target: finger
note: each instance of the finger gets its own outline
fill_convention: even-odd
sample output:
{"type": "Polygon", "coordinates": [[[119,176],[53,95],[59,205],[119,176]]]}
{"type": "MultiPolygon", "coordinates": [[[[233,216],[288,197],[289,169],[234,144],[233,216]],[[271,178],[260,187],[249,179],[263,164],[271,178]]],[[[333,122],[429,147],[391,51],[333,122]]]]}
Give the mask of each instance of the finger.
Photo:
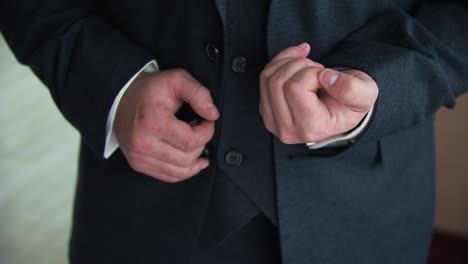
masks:
{"type": "Polygon", "coordinates": [[[198,158],[205,148],[205,144],[202,145],[189,151],[182,150],[159,138],[154,136],[151,130],[146,129],[133,136],[133,140],[128,145],[122,144],[120,147],[122,151],[127,156],[141,155],[153,157],[178,166],[189,167],[193,165],[194,161],[198,158]]]}
{"type": "Polygon", "coordinates": [[[160,131],[158,135],[163,141],[185,152],[190,152],[200,147],[205,145],[213,137],[214,131],[214,122],[205,120],[202,121],[198,124],[193,126],[183,121],[178,119],[174,115],[168,114],[165,118],[165,125],[160,131]]]}
{"type": "Polygon", "coordinates": [[[138,172],[152,177],[160,180],[166,182],[173,183],[181,180],[178,178],[169,176],[165,174],[152,164],[152,159],[148,158],[144,155],[134,153],[130,153],[124,150],[123,152],[128,162],[132,169],[138,172]]]}
{"type": "Polygon", "coordinates": [[[327,123],[330,130],[334,135],[344,133],[351,130],[358,125],[367,112],[360,112],[354,111],[344,104],[328,94],[324,93],[321,100],[326,106],[330,114],[330,118],[327,123]]]}
{"type": "MultiPolygon", "coordinates": [[[[157,128],[155,128],[155,134],[154,136],[181,150],[185,152],[188,142],[192,141],[194,137],[194,133],[192,127],[187,123],[179,119],[170,112],[158,113],[164,116],[159,119],[164,121],[160,122],[157,128]]],[[[194,147],[196,147],[194,143],[194,147]]]]}
{"type": "Polygon", "coordinates": [[[189,153],[205,146],[207,142],[211,139],[214,133],[214,122],[206,121],[192,121],[190,124],[178,119],[178,118],[168,111],[159,111],[155,117],[156,122],[146,122],[147,124],[144,129],[139,131],[138,135],[135,135],[127,151],[143,153],[153,156],[156,151],[158,151],[160,142],[163,142],[175,148],[184,153],[189,153]],[[204,123],[212,123],[212,125],[207,125],[204,123]],[[206,129],[200,129],[199,126],[201,126],[206,129]]]}
{"type": "Polygon", "coordinates": [[[278,67],[279,67],[288,61],[292,60],[294,58],[287,58],[278,61],[273,65],[263,71],[260,76],[260,101],[259,110],[268,131],[272,133],[276,134],[277,128],[277,123],[274,115],[273,110],[270,99],[271,98],[270,94],[269,83],[270,79],[270,75],[276,71],[278,67]]]}
{"type": "Polygon", "coordinates": [[[190,152],[185,152],[161,140],[155,139],[153,151],[149,153],[144,153],[147,155],[158,159],[165,162],[181,167],[190,167],[194,164],[197,159],[201,154],[205,148],[205,145],[201,146],[194,150],[190,152]]]}
{"type": "Polygon", "coordinates": [[[274,57],[266,67],[267,67],[279,60],[290,57],[305,57],[309,54],[310,50],[310,46],[309,44],[304,42],[296,46],[292,46],[287,48],[283,50],[274,57]]]}
{"type": "Polygon", "coordinates": [[[291,111],[295,121],[295,126],[300,142],[297,143],[311,142],[327,137],[326,121],[329,117],[329,113],[326,107],[317,95],[317,88],[319,85],[318,74],[321,69],[316,67],[307,67],[299,71],[286,83],[285,88],[286,99],[291,107],[291,111]]]}
{"type": "Polygon", "coordinates": [[[319,63],[309,59],[306,57],[290,57],[279,60],[265,68],[262,72],[262,77],[266,79],[268,79],[273,75],[281,68],[282,68],[287,64],[294,60],[301,59],[302,59],[304,64],[307,64],[303,66],[314,66],[324,68],[324,66],[323,65],[319,63]]]}
{"type": "Polygon", "coordinates": [[[197,174],[202,170],[209,166],[209,161],[204,158],[198,158],[194,164],[190,167],[180,167],[160,160],[156,158],[144,155],[136,155],[131,158],[138,165],[133,168],[138,171],[147,174],[156,178],[164,178],[169,179],[170,182],[174,182],[178,181],[185,180],[197,174]]]}
{"type": "Polygon", "coordinates": [[[201,117],[207,120],[214,121],[219,118],[219,113],[216,107],[213,102],[211,95],[208,89],[188,74],[187,74],[186,78],[177,85],[176,90],[179,97],[190,105],[195,112],[201,117]]]}
{"type": "Polygon", "coordinates": [[[260,77],[264,79],[268,79],[280,68],[286,63],[298,57],[286,57],[288,58],[284,58],[271,63],[267,65],[261,73],[261,75],[260,77]]]}
{"type": "Polygon", "coordinates": [[[262,72],[260,76],[260,101],[259,110],[262,117],[267,130],[272,133],[276,134],[277,128],[276,123],[271,104],[270,100],[270,96],[269,82],[271,75],[279,69],[282,65],[295,58],[290,57],[281,59],[270,65],[265,68],[262,72]]]}
{"type": "Polygon", "coordinates": [[[192,148],[196,148],[199,146],[205,146],[213,137],[215,129],[215,123],[211,121],[203,120],[197,125],[193,127],[194,135],[194,147],[192,148]]]}
{"type": "Polygon", "coordinates": [[[273,113],[277,126],[288,129],[294,124],[294,119],[291,113],[290,106],[289,106],[285,97],[285,89],[284,84],[298,71],[306,67],[311,67],[317,64],[310,60],[309,59],[300,57],[291,60],[287,62],[270,77],[268,84],[268,93],[273,113]]]}
{"type": "Polygon", "coordinates": [[[188,167],[179,167],[169,163],[166,163],[157,159],[151,158],[152,164],[152,168],[154,168],[155,172],[159,172],[161,174],[181,180],[185,180],[198,174],[200,171],[209,166],[209,161],[204,158],[200,158],[196,160],[195,164],[191,167],[187,168],[188,167]]]}
{"type": "Polygon", "coordinates": [[[271,95],[272,93],[268,88],[270,87],[269,83],[272,76],[287,64],[294,60],[301,60],[304,66],[315,66],[323,68],[323,65],[317,62],[315,62],[305,57],[307,56],[308,52],[301,55],[305,56],[303,57],[287,57],[278,59],[273,61],[265,67],[260,76],[260,105],[259,110],[264,120],[265,125],[268,130],[273,133],[277,134],[279,123],[282,122],[277,120],[281,118],[275,116],[273,108],[270,101],[272,97],[271,95]]]}
{"type": "Polygon", "coordinates": [[[378,88],[375,82],[369,76],[365,76],[364,72],[354,71],[345,71],[349,73],[336,71],[332,69],[326,69],[319,73],[320,84],[327,92],[330,95],[353,110],[361,112],[368,111],[373,104],[374,104],[378,94],[378,88]]]}

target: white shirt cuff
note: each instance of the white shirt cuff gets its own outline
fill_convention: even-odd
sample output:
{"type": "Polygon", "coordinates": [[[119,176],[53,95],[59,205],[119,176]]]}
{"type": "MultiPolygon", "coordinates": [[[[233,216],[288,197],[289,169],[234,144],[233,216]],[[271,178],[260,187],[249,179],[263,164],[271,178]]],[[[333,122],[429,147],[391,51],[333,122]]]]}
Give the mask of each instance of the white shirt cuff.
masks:
{"type": "Polygon", "coordinates": [[[372,107],[358,127],[347,133],[331,137],[318,142],[312,142],[306,143],[307,147],[312,150],[327,147],[335,147],[344,146],[354,142],[357,137],[362,133],[367,126],[371,118],[372,114],[374,110],[374,105],[372,107]]]}
{"type": "Polygon", "coordinates": [[[129,87],[138,76],[142,72],[155,72],[159,71],[159,67],[156,61],[152,60],[144,66],[127,82],[119,92],[114,100],[109,113],[106,124],[106,135],[104,151],[103,155],[106,159],[110,157],[120,146],[115,135],[113,128],[116,111],[121,100],[124,94],[129,87]]]}

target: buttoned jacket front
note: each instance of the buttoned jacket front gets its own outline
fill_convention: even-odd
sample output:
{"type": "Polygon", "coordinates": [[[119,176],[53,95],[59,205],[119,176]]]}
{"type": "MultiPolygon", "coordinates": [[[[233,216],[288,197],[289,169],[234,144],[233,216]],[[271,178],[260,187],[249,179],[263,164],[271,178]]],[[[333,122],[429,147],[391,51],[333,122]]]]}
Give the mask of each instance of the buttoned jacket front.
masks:
{"type": "MultiPolygon", "coordinates": [[[[55,102],[66,118],[82,134],[79,174],[71,246],[71,263],[188,263],[193,252],[201,244],[211,246],[219,242],[230,232],[259,212],[266,214],[279,228],[284,263],[424,263],[431,235],[434,201],[434,145],[433,120],[435,111],[441,106],[454,106],[456,96],[467,90],[468,53],[467,6],[461,1],[429,1],[411,0],[389,1],[354,0],[344,1],[306,0],[272,0],[264,14],[265,31],[260,43],[236,43],[236,37],[228,32],[242,32],[242,13],[230,18],[240,7],[230,0],[183,1],[65,0],[58,1],[18,0],[1,3],[0,25],[7,41],[19,60],[30,67],[49,88],[55,102]],[[142,66],[156,58],[161,69],[184,68],[209,89],[222,114],[213,141],[208,144],[210,167],[188,181],[176,184],[167,184],[133,171],[119,150],[108,160],[102,159],[107,113],[118,91],[142,66]],[[328,67],[339,66],[357,69],[368,73],[378,84],[380,92],[373,119],[362,137],[353,145],[341,149],[309,150],[303,144],[286,145],[264,130],[258,112],[246,115],[240,107],[257,108],[258,87],[253,78],[280,50],[305,41],[311,44],[310,58],[328,67]],[[257,55],[242,51],[252,49],[253,44],[265,52],[257,55]],[[241,89],[247,89],[253,96],[241,101],[241,89]],[[222,223],[213,218],[223,209],[225,214],[222,223]],[[213,197],[233,194],[215,203],[213,197]],[[206,228],[214,225],[217,232],[211,233],[206,228]],[[230,197],[238,197],[238,202],[228,201],[230,197]]],[[[178,114],[181,119],[190,120],[194,113],[185,106],[178,114]]]]}

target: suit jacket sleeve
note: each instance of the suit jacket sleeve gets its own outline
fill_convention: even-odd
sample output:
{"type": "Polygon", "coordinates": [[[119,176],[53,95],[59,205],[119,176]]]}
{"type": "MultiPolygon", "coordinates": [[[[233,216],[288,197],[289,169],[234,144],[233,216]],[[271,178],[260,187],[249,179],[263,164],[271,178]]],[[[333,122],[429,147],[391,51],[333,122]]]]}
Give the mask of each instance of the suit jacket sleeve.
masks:
{"type": "Polygon", "coordinates": [[[350,35],[321,62],[328,66],[339,65],[364,71],[375,79],[379,87],[380,92],[373,119],[361,140],[375,139],[404,128],[408,128],[415,124],[433,116],[437,109],[442,106],[454,107],[456,96],[466,91],[468,86],[468,7],[460,1],[426,1],[410,13],[397,8],[381,14],[350,35]]]}
{"type": "Polygon", "coordinates": [[[49,1],[35,0],[2,0],[0,4],[0,27],[7,42],[20,62],[29,66],[48,88],[57,106],[68,121],[79,130],[84,142],[92,148],[97,156],[101,157],[105,142],[106,120],[114,98],[127,81],[144,65],[153,58],[149,53],[114,28],[102,17],[98,13],[93,1],[79,0],[53,0],[49,1]]]}

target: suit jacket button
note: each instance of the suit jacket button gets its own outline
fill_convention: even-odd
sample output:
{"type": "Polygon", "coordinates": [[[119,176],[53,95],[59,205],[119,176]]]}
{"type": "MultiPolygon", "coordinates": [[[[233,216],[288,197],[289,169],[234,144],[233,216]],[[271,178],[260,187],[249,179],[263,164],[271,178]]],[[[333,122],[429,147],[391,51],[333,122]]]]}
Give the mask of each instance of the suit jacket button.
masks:
{"type": "Polygon", "coordinates": [[[205,148],[201,154],[200,157],[202,157],[208,159],[209,159],[209,155],[210,153],[208,148],[205,148]]]}
{"type": "Polygon", "coordinates": [[[205,51],[207,56],[210,61],[215,63],[218,62],[220,54],[220,52],[218,48],[214,45],[211,43],[207,43],[205,47],[205,51]]]}
{"type": "Polygon", "coordinates": [[[226,154],[225,159],[225,161],[229,166],[236,167],[241,165],[243,160],[242,154],[236,151],[230,151],[226,154]]]}
{"type": "Polygon", "coordinates": [[[242,57],[237,57],[232,60],[232,64],[231,66],[233,71],[239,73],[245,72],[247,69],[247,62],[246,58],[242,57]]]}

